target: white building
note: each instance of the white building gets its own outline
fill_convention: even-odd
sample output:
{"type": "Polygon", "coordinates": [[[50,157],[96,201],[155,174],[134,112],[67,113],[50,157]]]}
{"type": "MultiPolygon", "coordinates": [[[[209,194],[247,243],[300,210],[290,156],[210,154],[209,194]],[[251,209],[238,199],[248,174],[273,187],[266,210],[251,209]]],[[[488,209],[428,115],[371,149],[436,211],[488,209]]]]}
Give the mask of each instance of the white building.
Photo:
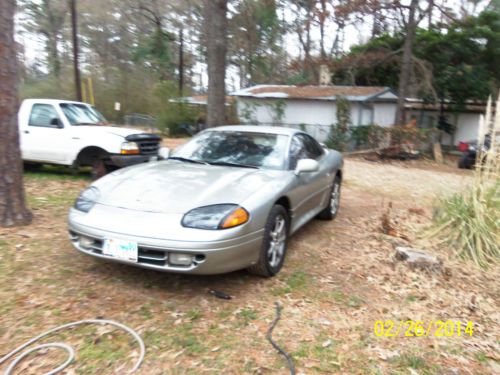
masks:
{"type": "MultiPolygon", "coordinates": [[[[458,145],[459,142],[465,142],[477,139],[478,133],[480,116],[485,114],[486,108],[485,103],[477,102],[469,102],[459,112],[451,110],[448,103],[443,104],[443,114],[447,122],[455,126],[455,131],[452,135],[443,134],[441,142],[444,145],[458,145]]],[[[432,128],[437,126],[440,117],[441,109],[439,104],[426,104],[420,99],[408,98],[405,102],[405,110],[408,119],[415,119],[420,127],[427,128],[432,128]]]]}
{"type": "MultiPolygon", "coordinates": [[[[237,112],[239,118],[242,123],[296,127],[304,129],[319,140],[324,141],[328,136],[330,129],[330,125],[336,123],[336,100],[338,96],[343,96],[350,102],[352,126],[373,124],[385,127],[389,127],[394,125],[397,104],[397,95],[387,87],[355,86],[297,86],[275,85],[258,85],[231,93],[236,100],[237,112]]],[[[461,112],[451,112],[445,104],[444,113],[447,121],[455,126],[455,133],[451,135],[443,134],[442,141],[443,145],[456,145],[461,141],[469,141],[477,138],[477,133],[479,122],[479,117],[485,110],[484,103],[468,103],[461,112]]],[[[425,104],[419,99],[407,99],[405,106],[407,120],[415,119],[420,127],[433,127],[437,125],[440,114],[440,105],[425,104]]]]}
{"type": "Polygon", "coordinates": [[[387,87],[353,86],[297,86],[275,85],[258,85],[231,93],[236,99],[237,112],[240,122],[267,125],[276,125],[302,128],[321,141],[327,140],[331,124],[336,123],[337,97],[343,96],[350,102],[351,120],[353,126],[376,124],[385,127],[392,126],[395,120],[397,96],[387,87]]]}

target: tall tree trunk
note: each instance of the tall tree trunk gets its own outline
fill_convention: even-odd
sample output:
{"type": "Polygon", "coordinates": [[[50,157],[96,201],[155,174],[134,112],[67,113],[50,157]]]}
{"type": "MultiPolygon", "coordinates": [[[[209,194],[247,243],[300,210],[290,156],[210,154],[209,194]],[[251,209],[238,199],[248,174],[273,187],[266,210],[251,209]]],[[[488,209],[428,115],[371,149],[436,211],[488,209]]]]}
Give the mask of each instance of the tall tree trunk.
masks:
{"type": "Polygon", "coordinates": [[[204,0],[203,4],[204,20],[204,25],[206,34],[207,52],[208,78],[208,92],[207,115],[206,126],[211,127],[225,124],[225,77],[226,63],[227,41],[227,20],[226,16],[227,10],[227,0],[204,0]]]}
{"type": "Polygon", "coordinates": [[[184,88],[184,30],[182,25],[179,31],[179,65],[178,69],[179,79],[178,83],[179,87],[179,94],[182,98],[183,94],[184,88]]]}
{"type": "Polygon", "coordinates": [[[1,0],[0,5],[0,226],[4,227],[18,225],[25,225],[30,223],[32,217],[30,211],[25,207],[22,169],[22,163],[19,142],[17,115],[18,106],[16,49],[14,39],[14,28],[15,0],[1,0]]]}
{"type": "Polygon", "coordinates": [[[61,70],[61,64],[59,55],[58,48],[59,43],[58,42],[57,35],[53,34],[53,37],[48,38],[47,45],[47,49],[49,65],[51,72],[57,79],[59,81],[61,70]]]}
{"type": "Polygon", "coordinates": [[[395,125],[404,125],[406,121],[405,109],[404,108],[406,98],[408,94],[408,87],[410,82],[413,50],[413,46],[416,34],[417,25],[418,23],[416,13],[418,5],[418,0],[411,0],[408,21],[406,27],[406,33],[403,48],[403,53],[401,63],[401,69],[399,79],[399,87],[395,125]]]}
{"type": "Polygon", "coordinates": [[[78,101],[82,101],[82,93],[80,72],[79,65],[79,49],[78,42],[77,19],[76,4],[76,0],[70,0],[70,4],[72,25],[72,30],[73,52],[73,58],[74,72],[75,88],[76,98],[78,101]]]}
{"type": "Polygon", "coordinates": [[[327,8],[326,0],[320,0],[321,9],[321,13],[319,15],[320,37],[320,51],[321,57],[323,61],[321,62],[325,62],[327,55],[326,57],[325,42],[325,24],[327,16],[328,13],[327,8]]]}

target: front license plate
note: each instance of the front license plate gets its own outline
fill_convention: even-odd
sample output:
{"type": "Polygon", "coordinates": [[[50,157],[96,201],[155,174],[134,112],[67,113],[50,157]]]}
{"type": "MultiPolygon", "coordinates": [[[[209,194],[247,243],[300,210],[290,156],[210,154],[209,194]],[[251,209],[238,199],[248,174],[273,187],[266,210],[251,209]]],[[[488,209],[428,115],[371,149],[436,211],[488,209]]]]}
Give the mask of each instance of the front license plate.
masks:
{"type": "Polygon", "coordinates": [[[128,241],[115,239],[105,239],[103,246],[103,255],[110,256],[117,259],[138,262],[138,246],[137,242],[128,241]]]}

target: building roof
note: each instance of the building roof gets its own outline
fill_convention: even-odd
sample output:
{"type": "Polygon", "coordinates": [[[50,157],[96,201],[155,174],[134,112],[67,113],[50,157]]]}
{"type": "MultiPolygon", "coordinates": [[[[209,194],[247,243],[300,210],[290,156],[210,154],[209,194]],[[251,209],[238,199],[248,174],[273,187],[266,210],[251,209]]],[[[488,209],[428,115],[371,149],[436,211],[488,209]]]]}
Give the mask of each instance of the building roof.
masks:
{"type": "MultiPolygon", "coordinates": [[[[178,98],[170,99],[170,102],[191,104],[192,105],[201,105],[206,106],[208,101],[208,96],[206,95],[198,95],[194,96],[191,96],[178,98]]],[[[225,96],[225,105],[227,106],[231,104],[234,100],[234,97],[229,96],[225,96]]]]}
{"type": "MultiPolygon", "coordinates": [[[[405,109],[410,110],[436,111],[440,111],[441,107],[441,103],[426,103],[423,99],[415,98],[405,98],[405,109]]],[[[464,113],[462,112],[486,113],[487,102],[469,100],[464,103],[464,105],[460,108],[459,112],[464,113]]],[[[457,105],[447,100],[443,104],[443,108],[445,112],[454,111],[453,104],[457,105]]]]}
{"type": "Polygon", "coordinates": [[[369,100],[384,101],[397,101],[397,96],[388,87],[368,86],[303,86],[281,85],[259,85],[239,90],[229,94],[238,97],[246,97],[268,99],[275,99],[279,98],[288,99],[327,100],[334,101],[339,96],[345,97],[351,101],[365,101],[369,100]]]}

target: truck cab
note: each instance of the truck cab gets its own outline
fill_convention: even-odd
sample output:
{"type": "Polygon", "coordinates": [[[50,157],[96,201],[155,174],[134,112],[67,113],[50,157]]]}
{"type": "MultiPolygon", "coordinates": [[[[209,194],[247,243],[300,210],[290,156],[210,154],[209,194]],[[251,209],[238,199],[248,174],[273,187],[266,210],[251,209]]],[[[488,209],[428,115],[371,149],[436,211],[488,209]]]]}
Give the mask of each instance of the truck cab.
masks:
{"type": "Polygon", "coordinates": [[[158,159],[161,138],[157,135],[142,132],[132,129],[110,126],[104,117],[93,107],[86,103],[70,101],[49,99],[27,99],[22,102],[18,115],[21,150],[23,161],[29,164],[56,164],[69,166],[75,168],[82,166],[92,166],[92,176],[97,178],[114,169],[158,159]]]}

